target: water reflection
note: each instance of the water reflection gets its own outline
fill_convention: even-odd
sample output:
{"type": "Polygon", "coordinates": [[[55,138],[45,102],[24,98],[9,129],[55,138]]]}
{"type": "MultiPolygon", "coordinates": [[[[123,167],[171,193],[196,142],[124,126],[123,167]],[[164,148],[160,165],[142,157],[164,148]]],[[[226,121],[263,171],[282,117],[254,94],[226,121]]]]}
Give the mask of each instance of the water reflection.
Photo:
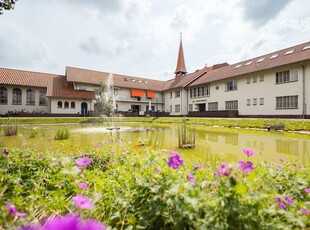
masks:
{"type": "Polygon", "coordinates": [[[163,149],[172,149],[177,150],[185,156],[183,157],[195,161],[200,158],[202,161],[211,160],[231,161],[246,160],[248,159],[242,152],[242,148],[250,148],[259,153],[251,158],[251,161],[259,161],[264,160],[278,162],[278,158],[284,158],[288,161],[298,162],[302,164],[310,164],[310,141],[309,136],[285,133],[258,131],[253,131],[238,129],[219,128],[196,126],[196,148],[190,150],[178,149],[178,125],[158,125],[135,123],[125,123],[118,125],[122,129],[128,131],[120,132],[117,138],[121,140],[112,144],[109,141],[115,137],[112,132],[106,132],[106,127],[103,125],[72,125],[68,126],[71,133],[70,139],[65,141],[54,141],[54,135],[57,129],[62,128],[61,126],[51,126],[46,132],[44,137],[36,138],[30,138],[26,135],[27,131],[21,128],[18,136],[7,137],[3,135],[3,129],[0,128],[0,147],[5,148],[5,147],[16,146],[29,147],[40,151],[47,150],[58,150],[66,147],[73,151],[85,147],[89,147],[94,148],[95,143],[109,143],[114,150],[120,150],[129,144],[135,149],[145,147],[151,147],[158,150],[163,149]],[[136,130],[130,133],[128,130],[136,130]]]}

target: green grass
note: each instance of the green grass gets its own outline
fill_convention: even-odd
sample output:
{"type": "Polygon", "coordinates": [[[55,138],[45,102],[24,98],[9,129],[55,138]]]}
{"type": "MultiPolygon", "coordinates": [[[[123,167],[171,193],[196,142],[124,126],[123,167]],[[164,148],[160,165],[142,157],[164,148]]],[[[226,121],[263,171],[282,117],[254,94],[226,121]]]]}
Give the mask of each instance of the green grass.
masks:
{"type": "Polygon", "coordinates": [[[57,130],[57,131],[54,138],[56,139],[54,140],[60,140],[69,139],[70,135],[70,133],[68,129],[60,129],[62,130],[57,130]]]}

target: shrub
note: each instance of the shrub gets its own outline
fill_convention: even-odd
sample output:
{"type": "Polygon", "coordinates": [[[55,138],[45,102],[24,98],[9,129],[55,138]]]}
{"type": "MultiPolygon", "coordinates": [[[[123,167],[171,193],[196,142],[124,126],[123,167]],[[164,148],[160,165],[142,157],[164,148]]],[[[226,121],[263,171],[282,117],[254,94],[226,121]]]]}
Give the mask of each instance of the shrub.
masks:
{"type": "Polygon", "coordinates": [[[58,140],[69,139],[70,133],[68,129],[60,129],[62,130],[57,130],[56,134],[55,135],[55,140],[58,140]]]}

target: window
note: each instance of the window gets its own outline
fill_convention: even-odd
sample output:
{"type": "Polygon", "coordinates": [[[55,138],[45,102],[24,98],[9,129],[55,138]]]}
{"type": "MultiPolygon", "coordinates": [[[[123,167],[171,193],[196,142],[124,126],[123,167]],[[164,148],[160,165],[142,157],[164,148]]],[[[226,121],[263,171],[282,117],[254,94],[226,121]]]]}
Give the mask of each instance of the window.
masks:
{"type": "Polygon", "coordinates": [[[264,75],[262,74],[260,75],[259,76],[259,80],[260,82],[264,81],[264,75]]]}
{"type": "Polygon", "coordinates": [[[209,96],[210,94],[210,85],[208,84],[206,85],[197,87],[190,89],[190,98],[199,97],[205,96],[209,96]]]}
{"type": "Polygon", "coordinates": [[[218,109],[218,102],[209,102],[208,105],[208,111],[217,111],[218,109]]]}
{"type": "Polygon", "coordinates": [[[278,57],[279,54],[275,54],[271,56],[270,59],[276,59],[274,58],[278,57]]]}
{"type": "Polygon", "coordinates": [[[1,104],[3,105],[8,103],[8,97],[7,88],[3,87],[0,87],[0,104],[1,104]]]}
{"type": "Polygon", "coordinates": [[[12,100],[12,104],[15,105],[21,105],[22,103],[22,93],[21,89],[17,88],[15,88],[13,89],[12,100]]]}
{"type": "Polygon", "coordinates": [[[175,112],[180,112],[180,105],[178,104],[179,105],[175,105],[175,112]]]}
{"type": "Polygon", "coordinates": [[[260,105],[264,105],[264,98],[260,98],[260,105]]]}
{"type": "Polygon", "coordinates": [[[193,111],[193,104],[189,104],[189,111],[193,111]]]}
{"type": "Polygon", "coordinates": [[[298,70],[296,69],[292,69],[290,70],[283,71],[281,72],[277,72],[276,75],[276,84],[286,83],[296,81],[298,81],[298,70]]]}
{"type": "Polygon", "coordinates": [[[170,105],[170,113],[172,113],[172,105],[170,105]]]}
{"type": "Polygon", "coordinates": [[[226,83],[226,91],[232,91],[237,90],[237,81],[235,80],[227,82],[226,83]]]}
{"type": "Polygon", "coordinates": [[[288,96],[276,97],[276,109],[297,109],[298,107],[298,95],[293,95],[295,96],[288,96]]]}
{"type": "Polygon", "coordinates": [[[29,105],[35,105],[35,91],[32,89],[28,89],[26,92],[26,104],[29,105]]]}
{"type": "Polygon", "coordinates": [[[58,101],[57,104],[57,108],[62,108],[62,101],[58,101]]]}
{"type": "Polygon", "coordinates": [[[180,91],[175,91],[175,98],[181,97],[180,96],[180,91]]]}
{"type": "Polygon", "coordinates": [[[46,95],[46,89],[41,89],[39,93],[40,94],[39,97],[39,105],[44,106],[48,105],[47,104],[46,95]]]}
{"type": "Polygon", "coordinates": [[[257,104],[257,98],[253,98],[253,106],[256,106],[257,104]]]}
{"type": "Polygon", "coordinates": [[[225,104],[225,109],[228,110],[238,110],[238,101],[236,100],[232,100],[234,101],[226,101],[225,104]]]}
{"type": "Polygon", "coordinates": [[[261,58],[257,60],[257,63],[261,62],[266,58],[264,57],[262,58],[261,58]]]}
{"type": "Polygon", "coordinates": [[[247,101],[246,105],[249,106],[251,105],[251,99],[247,99],[247,101]]]}
{"type": "Polygon", "coordinates": [[[250,84],[251,80],[251,78],[249,77],[247,77],[246,82],[248,84],[250,84]]]}
{"type": "Polygon", "coordinates": [[[170,98],[172,98],[172,92],[170,92],[170,98]]]}
{"type": "Polygon", "coordinates": [[[75,102],[71,102],[71,109],[75,109],[75,102]]]}
{"type": "Polygon", "coordinates": [[[257,81],[257,76],[253,76],[253,83],[256,83],[257,81]]]}
{"type": "Polygon", "coordinates": [[[87,90],[87,87],[82,85],[78,85],[77,88],[78,90],[85,91],[87,90]]]}
{"type": "Polygon", "coordinates": [[[68,109],[69,107],[69,102],[67,101],[65,101],[64,106],[65,109],[68,109]]]}

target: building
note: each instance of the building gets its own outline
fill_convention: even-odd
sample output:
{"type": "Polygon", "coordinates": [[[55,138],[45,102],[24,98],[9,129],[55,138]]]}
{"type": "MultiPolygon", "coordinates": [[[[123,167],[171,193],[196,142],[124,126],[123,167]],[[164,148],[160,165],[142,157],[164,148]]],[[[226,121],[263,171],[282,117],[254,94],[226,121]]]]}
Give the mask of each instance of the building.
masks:
{"type": "Polygon", "coordinates": [[[146,113],[177,116],[226,117],[275,117],[298,118],[310,118],[310,42],[308,42],[253,58],[231,65],[224,63],[202,68],[192,73],[187,73],[184,56],[182,38],[180,41],[178,58],[174,78],[167,81],[163,81],[96,71],[73,67],[66,67],[64,75],[59,75],[19,70],[0,68],[0,115],[32,115],[43,114],[53,116],[87,116],[96,110],[95,104],[99,89],[102,82],[113,86],[113,106],[115,111],[126,116],[132,116],[145,115],[146,113]]]}

